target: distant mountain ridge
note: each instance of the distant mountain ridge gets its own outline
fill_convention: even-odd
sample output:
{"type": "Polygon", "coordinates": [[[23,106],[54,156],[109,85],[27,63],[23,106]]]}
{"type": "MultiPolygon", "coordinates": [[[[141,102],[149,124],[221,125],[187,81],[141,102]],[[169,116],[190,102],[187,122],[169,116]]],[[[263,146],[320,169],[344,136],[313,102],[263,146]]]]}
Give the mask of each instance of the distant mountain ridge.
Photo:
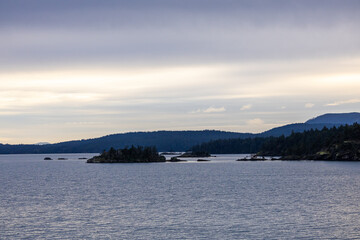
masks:
{"type": "Polygon", "coordinates": [[[28,153],[32,154],[43,153],[99,153],[112,147],[118,149],[133,145],[136,146],[156,146],[159,151],[185,151],[189,149],[193,146],[200,143],[218,139],[243,138],[247,138],[253,136],[253,134],[247,133],[240,133],[211,130],[204,130],[200,131],[165,131],[143,132],[133,132],[109,135],[98,138],[70,141],[44,145],[18,145],[0,144],[0,154],[23,154],[28,153]]]}
{"type": "Polygon", "coordinates": [[[350,113],[330,113],[319,116],[309,120],[304,123],[311,124],[340,124],[344,125],[346,124],[351,125],[355,123],[355,122],[360,123],[360,113],[354,112],[350,113]]]}
{"type": "Polygon", "coordinates": [[[360,113],[354,112],[350,113],[330,113],[318,116],[309,120],[304,123],[298,123],[290,124],[279,127],[274,128],[257,135],[260,137],[266,137],[273,136],[277,137],[282,135],[289,136],[293,132],[303,132],[308,130],[315,129],[321,130],[324,127],[330,128],[334,127],[338,127],[341,125],[347,125],[345,124],[351,125],[356,122],[360,123],[360,113]]]}
{"type": "Polygon", "coordinates": [[[312,129],[321,129],[324,127],[330,128],[334,126],[338,126],[348,124],[352,124],[355,122],[360,122],[360,113],[328,113],[311,119],[304,123],[296,123],[274,128],[259,134],[230,132],[215,130],[185,131],[165,131],[143,132],[133,132],[109,135],[97,138],[82,140],[69,141],[52,144],[38,145],[39,144],[20,145],[0,144],[0,154],[26,154],[49,153],[82,153],[91,152],[95,153],[110,149],[110,147],[118,148],[122,148],[133,145],[150,146],[156,146],[159,151],[184,151],[188,150],[195,145],[214,140],[222,139],[249,138],[258,137],[279,136],[283,135],[288,136],[293,132],[301,132],[312,129]]]}
{"type": "Polygon", "coordinates": [[[315,124],[299,123],[293,123],[295,124],[290,124],[279,127],[274,128],[259,134],[258,133],[258,137],[268,137],[272,136],[277,137],[282,135],[287,136],[288,136],[293,132],[302,132],[313,129],[315,130],[316,129],[320,130],[325,127],[330,128],[335,126],[336,127],[340,126],[342,124],[324,123],[315,124]]]}

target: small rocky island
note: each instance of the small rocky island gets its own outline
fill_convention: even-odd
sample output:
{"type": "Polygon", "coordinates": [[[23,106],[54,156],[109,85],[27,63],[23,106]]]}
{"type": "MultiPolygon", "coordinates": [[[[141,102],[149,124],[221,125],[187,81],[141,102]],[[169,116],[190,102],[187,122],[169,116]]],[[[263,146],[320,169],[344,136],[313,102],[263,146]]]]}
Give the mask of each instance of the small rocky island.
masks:
{"type": "Polygon", "coordinates": [[[237,161],[263,161],[268,160],[264,157],[266,156],[260,156],[256,154],[251,155],[248,159],[248,157],[241,158],[236,160],[237,161]]]}
{"type": "Polygon", "coordinates": [[[165,160],[168,162],[187,162],[187,160],[183,160],[176,157],[173,157],[169,160],[165,160]]]}
{"type": "Polygon", "coordinates": [[[132,146],[131,148],[127,148],[115,150],[115,149],[111,147],[109,151],[105,151],[101,154],[92,158],[87,160],[87,163],[139,163],[162,162],[166,162],[166,157],[159,155],[159,154],[155,147],[144,147],[140,146],[136,147],[132,146]]]}
{"type": "Polygon", "coordinates": [[[211,156],[208,152],[202,151],[188,151],[190,152],[186,152],[179,156],[179,157],[186,158],[202,158],[211,157],[211,156]]]}
{"type": "Polygon", "coordinates": [[[204,159],[198,159],[197,162],[210,162],[210,160],[204,159]]]}

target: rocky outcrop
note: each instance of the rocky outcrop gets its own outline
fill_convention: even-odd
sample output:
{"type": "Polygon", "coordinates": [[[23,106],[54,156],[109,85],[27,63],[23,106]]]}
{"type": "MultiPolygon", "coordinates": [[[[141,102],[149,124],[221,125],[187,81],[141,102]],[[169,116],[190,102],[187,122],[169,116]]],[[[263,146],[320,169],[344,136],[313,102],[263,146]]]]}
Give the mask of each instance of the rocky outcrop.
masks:
{"type": "Polygon", "coordinates": [[[198,159],[197,162],[209,162],[211,160],[203,159],[198,159]]]}
{"type": "Polygon", "coordinates": [[[184,153],[178,157],[186,158],[190,158],[205,157],[211,157],[211,155],[207,152],[188,152],[184,153]]]}
{"type": "Polygon", "coordinates": [[[172,157],[169,161],[168,159],[167,162],[188,162],[185,160],[183,160],[176,157],[172,157]]]}
{"type": "Polygon", "coordinates": [[[360,161],[360,142],[358,141],[344,141],[343,143],[339,144],[334,144],[328,147],[323,149],[315,154],[309,155],[298,155],[284,156],[279,159],[284,160],[313,160],[336,161],[360,161]]]}
{"type": "Polygon", "coordinates": [[[249,158],[247,157],[242,158],[235,160],[238,161],[263,161],[267,160],[264,156],[254,155],[250,156],[249,158]]]}

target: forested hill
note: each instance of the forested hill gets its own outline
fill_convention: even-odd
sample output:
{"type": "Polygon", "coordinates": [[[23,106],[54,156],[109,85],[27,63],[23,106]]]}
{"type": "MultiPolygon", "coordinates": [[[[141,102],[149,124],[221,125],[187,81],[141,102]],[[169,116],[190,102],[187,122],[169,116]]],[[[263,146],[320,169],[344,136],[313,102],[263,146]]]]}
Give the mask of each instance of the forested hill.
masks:
{"type": "Polygon", "coordinates": [[[304,123],[309,124],[340,124],[344,125],[346,124],[351,125],[356,122],[359,123],[360,123],[360,113],[354,112],[350,113],[330,113],[319,116],[309,120],[304,123]]]}
{"type": "Polygon", "coordinates": [[[269,137],[264,138],[260,137],[251,138],[241,139],[240,138],[234,139],[220,139],[196,145],[190,149],[194,152],[205,152],[213,154],[237,154],[256,153],[260,151],[265,141],[271,138],[269,137]]]}
{"type": "Polygon", "coordinates": [[[213,140],[218,139],[245,138],[253,136],[253,134],[228,132],[212,130],[204,130],[202,131],[167,131],[145,132],[135,132],[110,135],[98,138],[83,140],[63,142],[54,144],[40,145],[16,145],[0,144],[0,154],[51,153],[81,153],[90,152],[99,153],[112,147],[118,149],[133,145],[138,146],[155,146],[160,151],[184,151],[188,150],[194,145],[213,140]]]}
{"type": "Polygon", "coordinates": [[[336,127],[330,129],[325,127],[321,130],[309,130],[302,133],[297,133],[293,132],[290,136],[270,137],[259,138],[237,139],[217,140],[195,146],[191,149],[194,151],[204,151],[215,154],[216,153],[259,153],[260,155],[277,156],[282,156],[286,159],[293,160],[303,159],[324,160],[360,160],[360,125],[356,123],[355,124],[336,127]]]}

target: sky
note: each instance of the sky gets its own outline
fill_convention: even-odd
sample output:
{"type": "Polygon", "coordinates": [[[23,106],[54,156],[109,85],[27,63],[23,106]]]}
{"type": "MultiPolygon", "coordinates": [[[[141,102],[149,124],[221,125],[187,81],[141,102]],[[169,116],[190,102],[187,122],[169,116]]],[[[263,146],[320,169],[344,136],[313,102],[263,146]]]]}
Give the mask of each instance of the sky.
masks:
{"type": "Polygon", "coordinates": [[[360,1],[356,0],[262,0],[134,0],[130,1],[112,0],[0,0],[0,143],[18,144],[22,143],[57,142],[98,137],[109,134],[135,131],[215,129],[229,131],[258,133],[284,124],[302,122],[324,113],[360,112],[360,1]]]}

